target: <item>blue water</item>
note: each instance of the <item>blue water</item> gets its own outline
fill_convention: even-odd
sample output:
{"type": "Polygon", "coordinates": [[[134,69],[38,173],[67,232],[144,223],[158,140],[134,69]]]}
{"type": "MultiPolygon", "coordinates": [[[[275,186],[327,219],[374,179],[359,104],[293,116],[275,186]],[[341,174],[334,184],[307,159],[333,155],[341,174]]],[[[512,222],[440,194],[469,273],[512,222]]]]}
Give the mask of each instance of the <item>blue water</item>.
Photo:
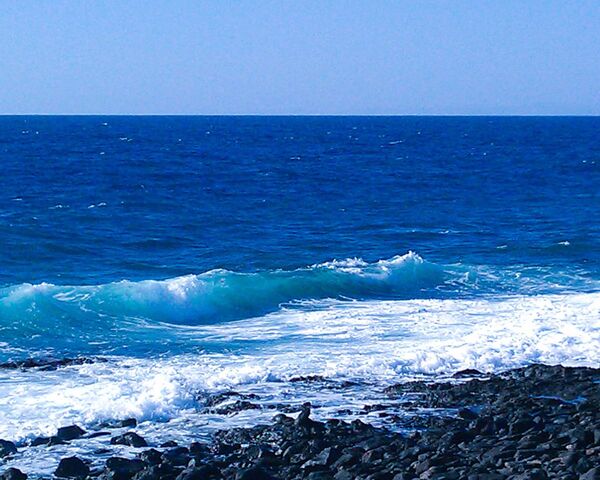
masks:
{"type": "Polygon", "coordinates": [[[1,117],[0,122],[0,233],[2,238],[0,283],[7,286],[21,283],[100,284],[122,279],[137,280],[167,278],[219,268],[242,272],[272,269],[295,269],[329,260],[359,257],[371,262],[413,250],[432,262],[498,265],[535,265],[579,269],[598,275],[600,231],[600,118],[381,117],[236,117],[1,117]],[[561,248],[561,241],[570,241],[569,248],[561,248]]]}
{"type": "MultiPolygon", "coordinates": [[[[24,412],[18,425],[0,408],[7,436],[26,436],[35,431],[50,431],[59,421],[100,421],[120,413],[148,419],[177,418],[191,403],[192,392],[246,384],[262,389],[295,373],[382,380],[406,373],[440,373],[464,367],[505,368],[535,361],[597,365],[600,354],[600,118],[521,117],[8,117],[0,118],[0,360],[53,356],[101,355],[111,359],[110,367],[80,367],[42,379],[5,373],[7,382],[40,401],[40,417],[24,412]],[[168,385],[150,402],[129,375],[133,365],[145,372],[151,385],[168,385]],[[42,401],[67,385],[77,390],[70,405],[42,401]],[[120,388],[112,397],[93,402],[116,385],[120,388]]],[[[3,391],[0,377],[0,393],[10,403],[12,387],[3,391]]]]}

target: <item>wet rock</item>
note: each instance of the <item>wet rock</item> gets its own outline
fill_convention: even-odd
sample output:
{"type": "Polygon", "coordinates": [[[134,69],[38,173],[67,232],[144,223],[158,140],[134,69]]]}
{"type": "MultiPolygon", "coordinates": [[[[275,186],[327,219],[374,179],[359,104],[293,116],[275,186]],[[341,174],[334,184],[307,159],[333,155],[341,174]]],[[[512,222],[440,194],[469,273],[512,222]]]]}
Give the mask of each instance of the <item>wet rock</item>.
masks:
{"type": "Polygon", "coordinates": [[[213,407],[224,403],[230,401],[234,398],[241,400],[257,400],[260,398],[254,394],[243,394],[233,391],[226,391],[228,392],[217,393],[219,394],[210,395],[204,399],[204,405],[207,407],[213,407]]]}
{"type": "Polygon", "coordinates": [[[37,437],[33,439],[30,443],[30,447],[43,446],[50,446],[67,444],[68,442],[65,441],[56,436],[50,437],[37,437]]]}
{"type": "Polygon", "coordinates": [[[48,359],[33,359],[33,358],[17,361],[13,361],[2,363],[0,363],[0,369],[18,369],[25,370],[35,368],[44,371],[51,371],[56,370],[59,368],[70,366],[88,364],[99,362],[106,362],[106,359],[98,358],[92,359],[94,358],[76,357],[78,358],[48,359]]]}
{"type": "MultiPolygon", "coordinates": [[[[136,474],[133,478],[135,480],[160,480],[165,472],[159,467],[154,465],[155,466],[148,467],[141,471],[136,474]]],[[[171,477],[172,479],[172,474],[171,477]]]]}
{"type": "Polygon", "coordinates": [[[197,442],[192,442],[189,447],[189,451],[192,456],[196,457],[196,458],[205,456],[210,452],[210,448],[208,444],[197,442]]]}
{"type": "Polygon", "coordinates": [[[145,450],[139,454],[139,458],[144,462],[149,465],[157,465],[161,463],[162,459],[162,453],[155,449],[149,449],[145,450]]]}
{"type": "Polygon", "coordinates": [[[596,467],[592,468],[586,472],[579,476],[579,480],[599,480],[600,478],[600,467],[596,467]]]}
{"type": "MultiPolygon", "coordinates": [[[[401,427],[417,429],[415,433],[404,435],[372,426],[359,420],[348,422],[338,420],[318,421],[311,418],[311,404],[289,405],[286,412],[299,412],[296,418],[281,414],[276,415],[270,425],[259,425],[249,428],[233,428],[216,432],[209,443],[192,443],[189,447],[173,446],[162,452],[151,448],[138,454],[134,470],[105,469],[99,480],[183,480],[252,478],[363,480],[467,479],[472,480],[572,480],[597,478],[600,461],[600,370],[533,366],[484,377],[457,377],[448,383],[423,381],[400,384],[385,390],[391,398],[402,400],[372,405],[364,410],[385,412],[394,408],[411,414],[385,418],[401,427]]],[[[235,392],[214,400],[216,408],[247,401],[235,392]]],[[[112,439],[110,443],[131,445],[135,434],[129,433],[112,439]]]]}
{"type": "Polygon", "coordinates": [[[460,408],[458,412],[458,416],[466,420],[474,420],[478,418],[479,416],[476,411],[470,408],[460,408]]]}
{"type": "Polygon", "coordinates": [[[187,465],[190,459],[189,450],[185,447],[176,447],[165,451],[162,455],[162,461],[171,465],[176,466],[183,466],[187,465]]]}
{"type": "Polygon", "coordinates": [[[87,464],[77,457],[74,456],[61,459],[57,468],[54,473],[55,477],[68,478],[84,478],[89,474],[90,470],[87,464]]]}
{"type": "Polygon", "coordinates": [[[116,445],[126,445],[138,448],[140,447],[144,447],[148,446],[147,442],[139,435],[134,432],[128,432],[116,437],[111,438],[111,444],[116,445]]]}
{"type": "Polygon", "coordinates": [[[289,382],[294,383],[300,382],[313,383],[319,383],[324,382],[326,381],[325,377],[324,377],[320,375],[310,375],[306,376],[299,376],[293,377],[289,379],[289,382]]]}
{"type": "Polygon", "coordinates": [[[0,476],[0,480],[25,480],[27,479],[27,475],[19,470],[19,469],[10,467],[12,468],[10,468],[6,469],[0,476]]]}
{"type": "Polygon", "coordinates": [[[63,445],[67,443],[69,443],[65,441],[56,436],[53,436],[48,439],[47,446],[63,445]]]}
{"type": "Polygon", "coordinates": [[[10,441],[4,440],[0,440],[0,458],[6,457],[13,454],[17,453],[17,449],[14,443],[10,441]]]}
{"type": "Polygon", "coordinates": [[[30,442],[30,446],[34,447],[43,445],[47,445],[50,439],[49,437],[36,437],[30,442]]]}
{"type": "Polygon", "coordinates": [[[465,369],[457,372],[453,374],[453,378],[475,377],[480,377],[486,375],[484,373],[478,370],[474,369],[465,369]]]}
{"type": "Polygon", "coordinates": [[[109,436],[112,434],[109,432],[103,431],[99,431],[97,432],[93,432],[87,435],[86,438],[91,438],[89,439],[105,436],[109,436]]]}
{"type": "Polygon", "coordinates": [[[222,415],[231,415],[247,410],[256,410],[261,409],[261,406],[255,403],[245,400],[238,400],[233,403],[211,408],[206,412],[222,415]]]}
{"type": "Polygon", "coordinates": [[[121,421],[120,422],[120,426],[124,428],[135,428],[137,425],[138,424],[137,419],[133,418],[128,418],[121,421]]]}
{"type": "Polygon", "coordinates": [[[83,429],[76,425],[72,425],[70,426],[62,427],[58,429],[56,436],[61,440],[66,441],[77,439],[81,437],[86,433],[83,429]]]}
{"type": "Polygon", "coordinates": [[[186,469],[178,475],[176,480],[196,480],[217,479],[222,477],[221,472],[218,468],[213,465],[203,465],[198,467],[188,468],[186,469]]]}
{"type": "Polygon", "coordinates": [[[145,468],[145,463],[140,459],[130,459],[119,457],[111,457],[106,462],[106,470],[112,473],[111,477],[115,480],[128,480],[145,468]]]}
{"type": "Polygon", "coordinates": [[[177,447],[178,445],[178,443],[172,440],[170,440],[160,444],[161,449],[162,448],[168,448],[177,447]]]}
{"type": "Polygon", "coordinates": [[[273,478],[266,470],[261,467],[257,466],[258,467],[250,467],[250,468],[238,471],[235,477],[236,480],[272,480],[273,478]]]}

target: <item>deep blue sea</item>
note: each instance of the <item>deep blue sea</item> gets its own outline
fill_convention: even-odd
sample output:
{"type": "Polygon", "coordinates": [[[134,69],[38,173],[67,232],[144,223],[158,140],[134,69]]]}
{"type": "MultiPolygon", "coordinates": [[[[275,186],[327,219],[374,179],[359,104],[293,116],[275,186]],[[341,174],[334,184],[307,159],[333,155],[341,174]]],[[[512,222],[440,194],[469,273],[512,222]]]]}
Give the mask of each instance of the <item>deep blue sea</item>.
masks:
{"type": "Polygon", "coordinates": [[[0,438],[25,439],[74,421],[84,426],[135,415],[150,438],[204,426],[208,429],[234,420],[199,415],[202,395],[227,389],[253,392],[272,402],[312,400],[323,416],[350,410],[373,395],[373,386],[424,375],[445,375],[463,368],[499,370],[536,362],[600,366],[600,117],[87,117],[0,116],[0,362],[30,358],[101,357],[107,361],[49,372],[0,370],[0,438]],[[299,375],[321,375],[333,381],[351,380],[360,386],[350,394],[320,391],[288,380],[299,375]]]}

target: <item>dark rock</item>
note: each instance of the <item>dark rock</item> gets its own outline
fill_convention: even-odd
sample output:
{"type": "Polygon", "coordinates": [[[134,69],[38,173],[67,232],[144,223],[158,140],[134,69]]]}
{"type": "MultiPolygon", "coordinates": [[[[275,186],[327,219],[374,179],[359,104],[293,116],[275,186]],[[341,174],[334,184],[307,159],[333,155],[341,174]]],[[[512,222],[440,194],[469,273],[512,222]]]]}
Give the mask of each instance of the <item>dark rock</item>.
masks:
{"type": "Polygon", "coordinates": [[[126,445],[138,448],[139,447],[144,447],[148,446],[147,442],[139,435],[134,432],[128,432],[116,437],[111,438],[111,444],[115,445],[126,445]]]}
{"type": "Polygon", "coordinates": [[[307,376],[299,376],[293,377],[289,379],[289,382],[293,383],[302,382],[312,383],[319,382],[324,382],[326,381],[325,377],[324,377],[320,375],[311,375],[307,376]]]}
{"type": "Polygon", "coordinates": [[[177,476],[177,480],[204,480],[213,478],[214,479],[221,478],[222,476],[220,470],[216,466],[212,465],[202,465],[202,466],[191,468],[186,469],[177,476]]]}
{"type": "Polygon", "coordinates": [[[311,411],[310,404],[304,404],[300,413],[295,420],[295,425],[301,427],[305,428],[309,428],[313,426],[313,422],[310,418],[311,411]]]}
{"type": "Polygon", "coordinates": [[[333,478],[332,474],[326,471],[319,471],[315,472],[312,472],[306,476],[306,480],[333,480],[333,478]]]}
{"type": "Polygon", "coordinates": [[[162,455],[162,461],[169,464],[176,466],[183,466],[187,465],[190,459],[189,450],[185,447],[176,447],[165,451],[162,455]]]}
{"type": "Polygon", "coordinates": [[[228,391],[217,394],[211,395],[204,399],[204,405],[207,407],[213,407],[221,404],[232,400],[230,399],[236,398],[243,401],[248,400],[256,400],[260,398],[254,394],[243,394],[233,391],[228,391]]]}
{"type": "Polygon", "coordinates": [[[59,428],[57,432],[56,437],[64,441],[68,441],[80,438],[86,433],[83,429],[76,425],[70,425],[72,426],[63,427],[59,428]]]}
{"type": "Polygon", "coordinates": [[[162,453],[155,449],[149,449],[145,450],[139,454],[139,458],[144,462],[150,465],[157,465],[161,463],[162,459],[162,453]]]}
{"type": "Polygon", "coordinates": [[[599,480],[600,478],[600,467],[594,467],[589,470],[585,473],[579,476],[579,480],[599,480]]]}
{"type": "Polygon", "coordinates": [[[245,400],[237,400],[235,403],[227,404],[222,406],[214,407],[208,410],[211,413],[222,415],[231,415],[247,410],[256,410],[261,409],[261,406],[255,403],[245,400]]]}
{"type": "Polygon", "coordinates": [[[177,447],[178,445],[178,443],[172,440],[170,440],[165,442],[160,445],[161,448],[168,448],[177,447]]]}
{"type": "Polygon", "coordinates": [[[243,470],[239,470],[236,475],[236,480],[272,480],[273,477],[264,469],[261,467],[257,466],[255,467],[251,467],[247,469],[243,470]]]}
{"type": "Polygon", "coordinates": [[[104,436],[109,436],[112,434],[109,432],[103,431],[99,431],[97,432],[93,432],[87,435],[86,438],[96,438],[104,436]]]}
{"type": "Polygon", "coordinates": [[[27,475],[19,470],[19,469],[11,467],[4,471],[0,476],[0,480],[25,480],[27,479],[27,475]]]}
{"type": "Polygon", "coordinates": [[[17,449],[14,443],[10,441],[2,440],[0,440],[0,458],[6,457],[13,454],[17,453],[17,449]]]}
{"type": "Polygon", "coordinates": [[[460,408],[458,412],[458,416],[466,420],[474,420],[478,418],[479,416],[473,409],[469,408],[460,408]]]}
{"type": "Polygon", "coordinates": [[[30,442],[30,446],[34,447],[43,445],[47,445],[49,443],[50,439],[49,437],[36,437],[30,442]]]}
{"type": "Polygon", "coordinates": [[[47,446],[63,445],[67,443],[69,443],[65,441],[56,436],[53,436],[48,439],[47,446]]]}
{"type": "Polygon", "coordinates": [[[74,457],[68,457],[61,459],[59,464],[54,474],[55,476],[63,478],[84,478],[89,474],[90,470],[87,464],[77,457],[73,456],[74,457]]]}
{"type": "Polygon", "coordinates": [[[112,457],[106,460],[106,469],[114,474],[111,476],[116,480],[128,480],[145,468],[145,463],[140,459],[130,459],[119,457],[112,457]]]}
{"type": "Polygon", "coordinates": [[[128,418],[121,421],[120,422],[120,426],[124,428],[134,428],[136,427],[138,423],[136,419],[134,418],[128,418]]]}
{"type": "Polygon", "coordinates": [[[457,378],[472,377],[484,376],[484,373],[480,372],[479,370],[473,369],[465,369],[457,372],[453,374],[453,378],[457,378]]]}
{"type": "Polygon", "coordinates": [[[189,447],[190,456],[191,455],[195,457],[199,457],[207,455],[210,451],[210,449],[209,445],[202,443],[196,442],[192,442],[189,447]]]}
{"type": "MultiPolygon", "coordinates": [[[[160,467],[154,465],[146,468],[136,474],[133,478],[135,480],[160,480],[165,473],[160,467]]],[[[169,476],[172,478],[174,475],[169,476]]]]}
{"type": "Polygon", "coordinates": [[[52,371],[64,367],[75,365],[89,364],[99,362],[106,362],[106,359],[98,358],[94,359],[90,358],[79,357],[77,358],[51,359],[30,359],[0,363],[0,369],[19,369],[24,370],[33,368],[37,368],[42,371],[52,371]]]}
{"type": "Polygon", "coordinates": [[[514,434],[521,434],[533,428],[537,425],[531,419],[527,418],[523,418],[516,421],[510,425],[509,429],[509,433],[514,434]]]}

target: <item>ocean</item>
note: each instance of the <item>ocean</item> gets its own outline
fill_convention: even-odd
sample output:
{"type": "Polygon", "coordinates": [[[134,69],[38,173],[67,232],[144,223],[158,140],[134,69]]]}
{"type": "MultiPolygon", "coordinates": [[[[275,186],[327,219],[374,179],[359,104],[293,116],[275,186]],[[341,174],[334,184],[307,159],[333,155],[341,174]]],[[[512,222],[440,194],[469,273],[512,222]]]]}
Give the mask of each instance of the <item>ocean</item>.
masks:
{"type": "MultiPolygon", "coordinates": [[[[0,368],[0,438],[23,442],[73,423],[89,428],[120,419],[137,417],[142,435],[152,440],[197,438],[229,425],[251,425],[270,418],[283,406],[312,402],[315,416],[353,418],[364,403],[379,401],[386,385],[417,378],[443,378],[467,367],[492,372],[537,363],[600,366],[600,117],[251,117],[3,116],[0,125],[0,362],[86,357],[94,362],[52,370],[0,368]],[[205,412],[204,401],[210,394],[231,390],[259,396],[271,409],[228,415],[205,412]]],[[[94,442],[23,454],[19,461],[30,471],[46,472],[69,449],[95,448],[94,442]]],[[[385,426],[386,418],[366,415],[361,419],[385,426]]]]}

